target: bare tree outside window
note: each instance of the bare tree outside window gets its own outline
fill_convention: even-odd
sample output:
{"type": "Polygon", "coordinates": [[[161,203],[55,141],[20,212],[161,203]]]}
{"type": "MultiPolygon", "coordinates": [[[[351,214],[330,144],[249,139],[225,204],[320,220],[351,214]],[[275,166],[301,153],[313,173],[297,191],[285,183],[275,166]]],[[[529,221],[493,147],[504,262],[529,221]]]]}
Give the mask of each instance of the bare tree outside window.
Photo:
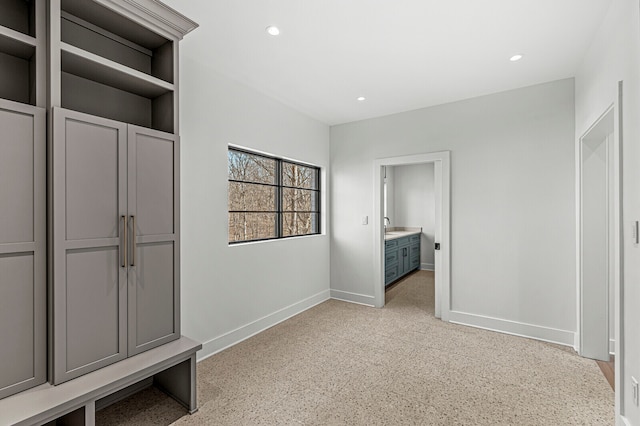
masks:
{"type": "Polygon", "coordinates": [[[295,163],[266,156],[234,149],[228,149],[229,182],[228,197],[229,213],[229,243],[278,238],[319,233],[319,168],[295,163]]]}
{"type": "Polygon", "coordinates": [[[283,180],[283,203],[282,207],[283,215],[283,236],[302,235],[314,233],[315,225],[318,210],[316,193],[318,175],[317,169],[303,166],[292,163],[283,162],[282,172],[283,180]]]}

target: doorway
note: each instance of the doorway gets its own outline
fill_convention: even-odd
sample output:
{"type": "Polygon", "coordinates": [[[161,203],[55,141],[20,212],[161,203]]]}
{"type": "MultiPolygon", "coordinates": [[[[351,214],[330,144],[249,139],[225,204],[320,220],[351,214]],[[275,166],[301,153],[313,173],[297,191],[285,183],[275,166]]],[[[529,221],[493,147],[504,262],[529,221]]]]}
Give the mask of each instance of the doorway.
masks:
{"type": "Polygon", "coordinates": [[[579,140],[577,155],[578,177],[577,205],[578,215],[578,279],[579,301],[579,338],[578,351],[581,356],[607,362],[614,352],[615,320],[616,256],[618,252],[619,232],[617,199],[616,161],[614,131],[615,124],[614,108],[610,107],[579,140]]]}
{"type": "Polygon", "coordinates": [[[385,303],[384,246],[384,171],[386,167],[423,164],[433,163],[434,169],[434,185],[435,217],[434,237],[435,243],[439,245],[439,250],[434,251],[435,287],[435,316],[445,321],[449,320],[450,304],[450,255],[451,251],[450,242],[450,151],[378,159],[374,161],[374,249],[375,285],[374,294],[376,307],[383,307],[385,303]]]}

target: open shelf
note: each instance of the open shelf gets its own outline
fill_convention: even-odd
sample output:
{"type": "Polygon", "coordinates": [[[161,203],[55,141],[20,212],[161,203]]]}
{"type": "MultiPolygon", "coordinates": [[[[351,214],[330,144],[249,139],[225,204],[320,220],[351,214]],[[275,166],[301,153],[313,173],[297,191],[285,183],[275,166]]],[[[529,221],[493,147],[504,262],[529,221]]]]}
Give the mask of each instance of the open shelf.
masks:
{"type": "Polygon", "coordinates": [[[152,99],[129,92],[63,71],[61,75],[61,86],[62,92],[61,107],[123,122],[172,133],[173,129],[173,92],[169,92],[152,99]]]}
{"type": "Polygon", "coordinates": [[[35,17],[34,6],[35,0],[2,0],[2,12],[0,15],[0,26],[5,27],[30,36],[35,37],[35,17]]]}
{"type": "Polygon", "coordinates": [[[149,98],[154,98],[174,90],[173,84],[169,83],[105,58],[65,43],[61,43],[61,61],[62,71],[141,96],[149,98]]]}
{"type": "Polygon", "coordinates": [[[73,110],[168,132],[173,132],[174,102],[174,85],[68,44],[61,42],[61,83],[62,93],[61,106],[73,110]]]}
{"type": "Polygon", "coordinates": [[[61,106],[68,109],[168,132],[174,132],[174,41],[169,39],[126,17],[94,1],[80,0],[61,0],[60,23],[61,106]]]}
{"type": "Polygon", "coordinates": [[[61,23],[61,41],[65,43],[140,72],[170,83],[174,83],[174,71],[173,42],[94,2],[83,0],[62,0],[61,23]]]}
{"type": "Polygon", "coordinates": [[[43,425],[44,426],[84,426],[86,423],[86,407],[81,407],[43,425]]]}
{"type": "Polygon", "coordinates": [[[7,31],[0,31],[0,77],[0,98],[35,105],[35,76],[36,72],[35,67],[35,40],[28,36],[20,36],[20,41],[7,35],[7,31]]]}

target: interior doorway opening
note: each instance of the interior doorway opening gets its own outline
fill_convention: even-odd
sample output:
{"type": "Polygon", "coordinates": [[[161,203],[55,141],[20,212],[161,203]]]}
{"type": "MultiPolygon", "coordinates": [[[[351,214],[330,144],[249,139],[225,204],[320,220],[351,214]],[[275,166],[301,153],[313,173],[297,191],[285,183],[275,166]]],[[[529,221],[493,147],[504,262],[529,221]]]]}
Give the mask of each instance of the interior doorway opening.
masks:
{"type": "Polygon", "coordinates": [[[615,299],[617,280],[616,273],[619,239],[619,204],[617,174],[619,170],[616,165],[615,113],[612,105],[579,140],[577,154],[578,176],[578,268],[579,316],[578,351],[581,356],[608,362],[615,351],[615,299]]]}
{"type": "MultiPolygon", "coordinates": [[[[435,271],[435,193],[434,186],[435,182],[434,163],[419,164],[383,167],[384,181],[384,236],[385,242],[390,241],[386,245],[394,245],[394,241],[404,242],[407,238],[402,238],[403,234],[411,237],[411,251],[404,260],[409,261],[407,266],[402,272],[421,270],[435,271]]],[[[394,276],[385,273],[385,284],[389,285],[391,281],[395,281],[394,276]]],[[[385,258],[390,254],[388,249],[385,258]]],[[[394,248],[389,251],[394,254],[394,248]]],[[[389,265],[385,264],[387,270],[389,265]]],[[[398,278],[403,274],[399,273],[398,278]]]]}
{"type": "MultiPolygon", "coordinates": [[[[385,211],[385,199],[389,194],[389,189],[385,185],[385,171],[394,167],[428,164],[433,166],[434,227],[432,243],[425,237],[425,244],[434,244],[433,268],[436,272],[435,277],[435,304],[434,309],[436,317],[448,322],[450,307],[450,153],[446,151],[433,153],[379,159],[374,161],[374,234],[375,238],[374,249],[375,281],[375,307],[381,307],[385,306],[385,285],[387,281],[385,275],[385,226],[392,226],[387,219],[390,213],[388,207],[385,211]]],[[[410,254],[411,245],[408,239],[407,244],[409,268],[411,260],[410,254]]],[[[422,267],[422,257],[418,266],[422,267]]],[[[421,231],[414,235],[422,235],[421,231]]],[[[407,226],[414,226],[407,223],[407,226]]]]}

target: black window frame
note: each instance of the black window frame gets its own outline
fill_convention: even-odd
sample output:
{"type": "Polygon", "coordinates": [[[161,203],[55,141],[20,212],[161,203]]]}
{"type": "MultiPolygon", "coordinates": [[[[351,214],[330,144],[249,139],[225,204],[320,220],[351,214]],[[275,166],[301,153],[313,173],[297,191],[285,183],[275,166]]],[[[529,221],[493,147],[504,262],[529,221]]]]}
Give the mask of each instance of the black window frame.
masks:
{"type": "Polygon", "coordinates": [[[275,200],[276,210],[272,211],[268,210],[255,211],[243,210],[229,210],[229,184],[227,198],[228,216],[233,213],[253,213],[260,214],[267,213],[276,215],[276,237],[252,239],[237,241],[229,241],[229,229],[227,233],[228,244],[233,245],[254,242],[286,239],[320,235],[322,231],[321,226],[321,214],[322,210],[321,199],[321,167],[306,163],[291,160],[253,151],[248,149],[229,146],[227,152],[227,162],[230,150],[241,153],[264,158],[275,162],[276,168],[275,183],[254,182],[245,180],[230,179],[228,170],[228,183],[240,183],[265,186],[275,188],[276,192],[275,200]],[[315,193],[315,200],[316,210],[305,211],[297,210],[295,212],[302,213],[315,214],[317,218],[316,222],[317,226],[315,232],[311,233],[283,236],[283,215],[292,212],[288,210],[283,210],[283,189],[299,189],[315,193]],[[315,170],[315,178],[316,188],[306,188],[284,185],[283,180],[283,163],[295,165],[315,170]]]}

